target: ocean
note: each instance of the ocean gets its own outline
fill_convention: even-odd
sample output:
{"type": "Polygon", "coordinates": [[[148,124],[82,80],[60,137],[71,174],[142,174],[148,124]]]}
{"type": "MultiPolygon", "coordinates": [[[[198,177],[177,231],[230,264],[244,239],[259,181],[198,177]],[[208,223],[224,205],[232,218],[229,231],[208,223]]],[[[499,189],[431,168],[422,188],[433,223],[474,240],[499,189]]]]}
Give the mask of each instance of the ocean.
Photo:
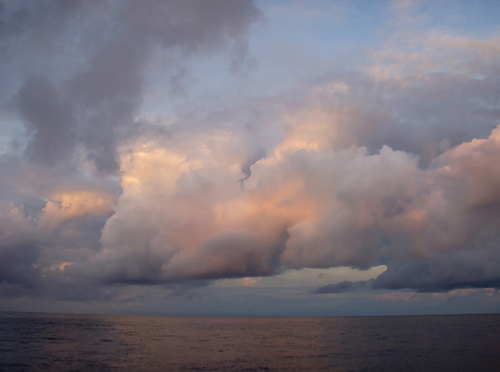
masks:
{"type": "Polygon", "coordinates": [[[467,315],[350,317],[191,317],[19,313],[0,312],[0,371],[496,371],[500,371],[500,314],[467,315]]]}

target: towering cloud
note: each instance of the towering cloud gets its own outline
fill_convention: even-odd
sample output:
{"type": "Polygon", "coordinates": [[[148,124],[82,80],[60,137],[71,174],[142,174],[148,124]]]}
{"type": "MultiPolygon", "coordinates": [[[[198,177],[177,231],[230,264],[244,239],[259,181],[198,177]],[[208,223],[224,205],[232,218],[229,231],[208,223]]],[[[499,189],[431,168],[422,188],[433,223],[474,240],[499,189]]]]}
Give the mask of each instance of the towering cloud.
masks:
{"type": "Polygon", "coordinates": [[[99,270],[107,281],[168,281],[185,279],[272,275],[288,268],[349,266],[362,269],[386,263],[389,268],[374,284],[389,288],[454,288],[463,285],[488,286],[498,278],[495,268],[499,259],[495,244],[498,233],[498,167],[494,164],[499,153],[498,128],[488,138],[465,143],[440,155],[425,170],[418,167],[418,158],[385,146],[377,154],[369,154],[365,147],[338,150],[313,144],[294,143],[285,138],[275,151],[252,165],[250,175],[246,178],[240,167],[244,158],[225,157],[226,161],[217,160],[217,151],[230,152],[238,138],[225,135],[203,136],[203,141],[216,149],[213,154],[200,143],[179,143],[175,137],[167,146],[147,142],[122,159],[122,193],[115,213],[106,223],[101,240],[103,251],[96,257],[99,270]],[[433,274],[426,271],[442,266],[443,272],[433,274]],[[411,270],[405,278],[406,269],[411,270]]]}
{"type": "MultiPolygon", "coordinates": [[[[6,104],[2,107],[4,120],[20,120],[24,126],[24,134],[17,128],[9,146],[12,151],[2,157],[4,187],[1,231],[3,266],[1,283],[10,293],[23,295],[22,285],[42,286],[45,281],[53,279],[52,271],[60,262],[86,260],[97,246],[103,216],[110,216],[112,204],[118,189],[111,184],[119,167],[118,146],[145,129],[137,118],[145,93],[146,75],[153,56],[179,56],[186,60],[227,48],[231,50],[233,66],[244,63],[246,56],[246,35],[251,24],[261,19],[261,13],[251,1],[148,1],[85,1],[59,2],[4,1],[0,5],[0,47],[3,55],[0,96],[6,104]],[[16,290],[7,289],[22,283],[16,290]],[[103,180],[98,175],[112,177],[103,180]]],[[[156,74],[175,74],[185,66],[166,64],[156,74]]]]}
{"type": "MultiPolygon", "coordinates": [[[[498,37],[473,38],[430,30],[415,33],[395,32],[382,46],[366,48],[366,59],[350,68],[330,66],[280,93],[269,95],[273,82],[257,83],[244,74],[233,74],[251,60],[248,49],[251,26],[265,17],[252,1],[215,0],[149,1],[2,2],[0,10],[0,49],[6,57],[0,71],[1,123],[16,123],[0,158],[0,295],[8,297],[27,295],[64,299],[105,298],[115,296],[119,285],[176,284],[203,285],[219,279],[276,275],[294,269],[347,267],[364,270],[385,265],[387,270],[370,281],[332,283],[315,290],[320,294],[372,289],[409,289],[422,292],[444,291],[459,288],[483,288],[500,286],[500,171],[499,82],[500,50],[498,37]],[[192,67],[209,71],[193,77],[184,101],[175,106],[170,99],[192,67]],[[222,103],[205,95],[198,78],[214,91],[235,78],[248,95],[221,87],[222,103]],[[224,53],[226,74],[202,63],[224,53]]],[[[413,7],[398,10],[415,11],[413,7]]]]}
{"type": "MultiPolygon", "coordinates": [[[[25,151],[31,158],[50,165],[61,163],[73,166],[87,160],[93,168],[102,172],[114,172],[117,168],[116,146],[128,136],[135,125],[135,118],[142,103],[145,69],[153,54],[163,51],[173,54],[193,55],[199,53],[209,53],[228,44],[233,45],[235,62],[243,59],[246,48],[245,35],[249,25],[259,19],[260,13],[251,2],[238,2],[219,0],[208,3],[203,1],[166,1],[148,0],[143,2],[127,1],[118,4],[113,2],[77,1],[67,3],[55,1],[34,3],[28,2],[6,2],[2,7],[2,47],[4,55],[9,56],[7,66],[4,70],[4,96],[10,94],[14,105],[23,119],[30,137],[25,151]]],[[[169,72],[172,66],[163,66],[164,71],[169,72]]]]}

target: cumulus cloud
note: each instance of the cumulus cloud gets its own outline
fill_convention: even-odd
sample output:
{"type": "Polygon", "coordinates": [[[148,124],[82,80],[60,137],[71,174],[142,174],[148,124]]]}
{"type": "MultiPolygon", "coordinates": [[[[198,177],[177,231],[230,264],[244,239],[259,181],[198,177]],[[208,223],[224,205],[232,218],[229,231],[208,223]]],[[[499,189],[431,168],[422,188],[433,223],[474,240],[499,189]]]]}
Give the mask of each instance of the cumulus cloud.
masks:
{"type": "Polygon", "coordinates": [[[421,292],[499,286],[500,169],[499,84],[500,51],[497,38],[478,40],[433,32],[415,36],[405,49],[393,40],[383,49],[369,51],[366,69],[353,71],[334,67],[289,91],[270,97],[263,92],[241,104],[229,102],[221,107],[172,110],[170,117],[149,117],[141,109],[148,90],[146,73],[174,76],[188,67],[170,64],[160,71],[152,61],[160,55],[176,56],[164,61],[187,61],[227,48],[236,64],[246,63],[248,28],[262,16],[252,2],[218,1],[150,1],[138,2],[5,3],[0,14],[3,30],[0,47],[10,55],[0,94],[10,102],[3,111],[18,117],[27,133],[15,152],[2,156],[2,191],[0,223],[0,290],[6,295],[46,291],[56,298],[92,298],[90,287],[102,285],[97,297],[118,296],[119,292],[102,289],[124,284],[205,284],[212,280],[272,276],[292,269],[346,267],[363,270],[385,265],[388,269],[371,281],[344,281],[319,287],[317,293],[337,293],[375,289],[410,289],[421,292]],[[34,55],[48,57],[39,63],[32,60],[34,55]],[[73,295],[63,288],[81,288],[73,295]]]}
{"type": "MultiPolygon", "coordinates": [[[[409,288],[420,291],[439,291],[466,287],[477,288],[498,287],[500,277],[495,269],[500,259],[497,244],[500,212],[498,206],[500,180],[498,167],[494,163],[500,152],[499,130],[498,126],[487,139],[476,139],[462,144],[444,153],[433,161],[430,168],[423,173],[425,190],[419,197],[412,200],[398,218],[397,230],[391,236],[397,236],[405,243],[398,250],[398,255],[392,254],[387,257],[391,259],[387,271],[369,283],[369,287],[391,289],[409,288]]],[[[349,286],[330,285],[319,288],[318,293],[336,292],[349,286]]],[[[351,283],[351,288],[363,285],[362,283],[351,283]]]]}
{"type": "Polygon", "coordinates": [[[232,157],[217,158],[219,154],[233,151],[239,136],[229,137],[226,133],[201,136],[209,148],[195,142],[179,143],[174,136],[169,146],[149,142],[124,155],[122,166],[122,194],[118,202],[115,215],[106,222],[101,240],[104,249],[93,262],[107,281],[169,281],[184,279],[237,277],[272,275],[289,268],[348,266],[363,269],[386,263],[389,269],[373,282],[373,286],[389,287],[389,282],[397,282],[400,288],[432,285],[445,288],[448,280],[450,288],[471,285],[488,286],[498,278],[495,272],[485,261],[499,263],[494,246],[498,233],[498,178],[494,162],[499,154],[498,128],[487,139],[475,139],[444,152],[425,169],[419,168],[418,157],[383,146],[377,154],[370,154],[365,147],[336,150],[332,145],[321,144],[322,137],[294,139],[293,129],[269,154],[252,165],[250,174],[241,185],[244,151],[239,159],[232,157]],[[418,281],[414,271],[427,265],[446,277],[432,277],[418,281]]]}
{"type": "MultiPolygon", "coordinates": [[[[165,53],[186,61],[196,55],[206,55],[228,48],[233,69],[243,68],[248,56],[246,38],[250,25],[261,19],[261,13],[252,2],[214,1],[161,1],[149,0],[142,2],[51,1],[36,3],[25,1],[7,1],[0,3],[0,49],[5,57],[1,74],[2,120],[22,122],[25,134],[18,131],[11,145],[12,153],[2,155],[2,191],[1,234],[2,276],[0,280],[4,293],[25,294],[28,287],[43,287],[43,292],[57,283],[78,282],[65,275],[71,265],[89,259],[99,247],[100,229],[113,210],[119,190],[115,179],[118,168],[118,146],[143,129],[137,118],[146,88],[145,72],[152,58],[165,53]]],[[[178,69],[186,69],[183,65],[161,65],[161,74],[176,74],[178,69]]]]}

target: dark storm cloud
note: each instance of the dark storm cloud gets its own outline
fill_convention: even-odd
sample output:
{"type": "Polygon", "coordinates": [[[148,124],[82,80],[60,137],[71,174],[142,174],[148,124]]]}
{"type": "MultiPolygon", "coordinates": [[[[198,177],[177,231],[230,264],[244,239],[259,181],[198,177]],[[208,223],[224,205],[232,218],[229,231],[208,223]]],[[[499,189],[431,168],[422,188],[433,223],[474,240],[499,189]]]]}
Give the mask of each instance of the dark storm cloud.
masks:
{"type": "Polygon", "coordinates": [[[23,84],[18,92],[19,108],[22,116],[26,123],[28,131],[34,134],[26,151],[31,158],[39,160],[47,164],[56,164],[63,159],[68,159],[71,155],[77,139],[71,124],[73,120],[71,107],[68,103],[63,101],[54,87],[50,82],[42,78],[29,78],[23,84]]]}
{"type": "Polygon", "coordinates": [[[349,281],[342,281],[334,284],[330,284],[317,288],[313,293],[320,294],[333,293],[333,294],[350,292],[357,290],[365,290],[371,287],[371,281],[359,281],[355,282],[349,281]]]}
{"type": "Polygon", "coordinates": [[[112,172],[118,169],[116,148],[135,126],[134,117],[141,105],[144,88],[144,70],[153,52],[159,48],[188,55],[215,50],[229,44],[235,49],[235,60],[241,60],[246,53],[244,37],[249,25],[261,16],[252,2],[216,1],[148,1],[99,2],[89,1],[4,2],[1,10],[0,47],[8,57],[3,74],[12,76],[5,79],[4,95],[10,94],[30,136],[26,151],[31,159],[48,164],[66,163],[76,167],[82,159],[91,162],[99,172],[112,172]]]}
{"type": "Polygon", "coordinates": [[[0,296],[13,297],[20,296],[26,293],[34,292],[41,286],[42,278],[40,269],[36,267],[42,248],[36,240],[27,241],[16,243],[6,238],[0,247],[0,296]]]}
{"type": "Polygon", "coordinates": [[[342,293],[360,290],[393,290],[408,289],[418,292],[445,292],[462,288],[500,288],[500,277],[497,272],[498,256],[495,252],[479,253],[467,251],[448,253],[434,260],[409,259],[404,262],[393,262],[388,265],[387,270],[374,279],[356,282],[346,281],[319,287],[313,292],[318,294],[337,293],[342,293]]]}
{"type": "Polygon", "coordinates": [[[463,251],[461,252],[455,252],[445,255],[436,260],[428,262],[418,260],[390,265],[387,270],[375,279],[372,283],[372,289],[411,289],[420,292],[432,292],[447,291],[459,288],[500,288],[500,277],[497,272],[496,268],[498,264],[498,255],[493,252],[483,253],[476,254],[472,252],[463,251]]]}

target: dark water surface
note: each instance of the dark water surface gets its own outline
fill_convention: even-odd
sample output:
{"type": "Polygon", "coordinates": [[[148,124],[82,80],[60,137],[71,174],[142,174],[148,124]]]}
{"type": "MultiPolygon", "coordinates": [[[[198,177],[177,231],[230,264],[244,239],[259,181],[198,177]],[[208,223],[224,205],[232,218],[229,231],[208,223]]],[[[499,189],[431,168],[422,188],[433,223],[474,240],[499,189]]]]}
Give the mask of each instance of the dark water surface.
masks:
{"type": "Polygon", "coordinates": [[[272,318],[176,317],[0,313],[0,371],[174,371],[183,370],[206,371],[418,371],[500,371],[500,315],[392,316],[388,317],[272,318]]]}

